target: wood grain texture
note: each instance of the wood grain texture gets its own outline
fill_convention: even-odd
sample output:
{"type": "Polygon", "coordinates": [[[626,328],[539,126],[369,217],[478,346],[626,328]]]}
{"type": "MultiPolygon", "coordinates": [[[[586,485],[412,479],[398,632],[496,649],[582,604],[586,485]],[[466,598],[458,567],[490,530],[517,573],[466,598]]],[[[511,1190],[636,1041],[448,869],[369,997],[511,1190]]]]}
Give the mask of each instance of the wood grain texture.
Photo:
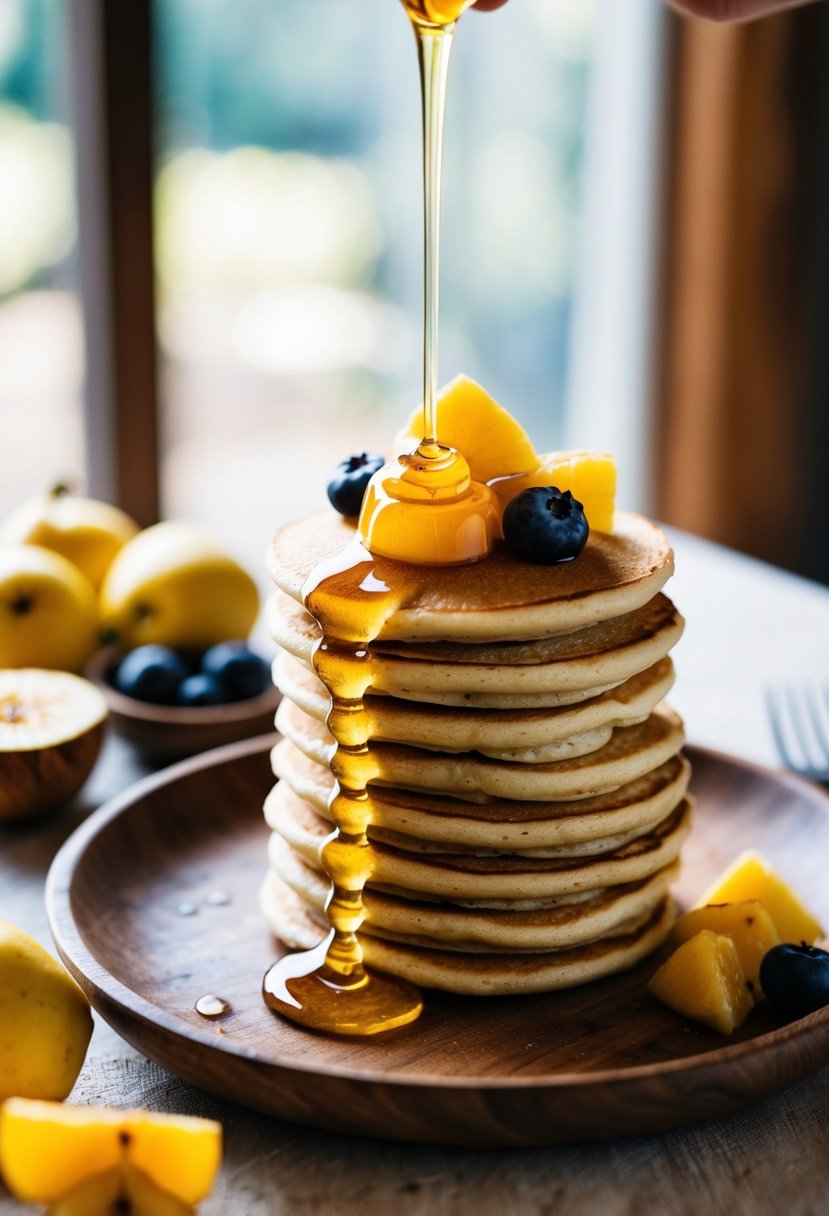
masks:
{"type": "MultiPolygon", "coordinates": [[[[258,985],[275,952],[256,910],[255,893],[265,865],[261,803],[270,784],[266,739],[236,746],[154,778],[111,803],[86,824],[61,853],[49,877],[48,904],[53,931],[64,957],[102,1014],[125,1038],[178,1075],[236,1102],[319,1127],[403,1140],[478,1145],[548,1144],[660,1130],[725,1113],[776,1091],[829,1060],[829,1009],[786,1027],[760,1008],[730,1041],[688,1024],[651,1000],[644,989],[654,960],[623,976],[549,996],[474,1000],[429,993],[425,1016],[414,1028],[367,1043],[312,1036],[272,1017],[261,1003],[258,985]],[[233,1012],[217,1023],[205,1023],[192,1006],[207,991],[230,1000],[233,1012]],[[206,899],[216,889],[229,893],[230,902],[216,907],[206,899]],[[196,907],[195,915],[180,915],[182,900],[196,907]]],[[[829,799],[808,785],[701,751],[693,753],[699,810],[686,855],[680,897],[689,900],[744,846],[758,847],[774,861],[824,920],[829,920],[829,897],[822,868],[829,844],[829,799]]]]}

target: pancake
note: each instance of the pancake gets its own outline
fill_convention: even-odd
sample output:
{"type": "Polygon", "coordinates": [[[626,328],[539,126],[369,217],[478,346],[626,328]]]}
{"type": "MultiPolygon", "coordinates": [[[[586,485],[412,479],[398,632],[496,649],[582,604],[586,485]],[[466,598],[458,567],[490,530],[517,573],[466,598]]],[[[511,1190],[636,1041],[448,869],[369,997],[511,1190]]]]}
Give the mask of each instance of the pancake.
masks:
{"type": "MultiPolygon", "coordinates": [[[[369,783],[462,796],[468,794],[520,800],[551,801],[586,798],[609,791],[639,778],[664,763],[679,751],[684,740],[681,719],[664,704],[660,704],[643,724],[615,729],[608,743],[591,753],[551,763],[527,764],[496,760],[474,753],[446,754],[394,744],[374,743],[368,744],[375,775],[369,783]]],[[[278,720],[285,739],[277,748],[294,746],[322,766],[327,766],[333,742],[325,727],[289,702],[282,702],[278,720]]]]}
{"type": "MultiPolygon", "coordinates": [[[[621,931],[632,923],[647,919],[678,875],[676,862],[644,880],[594,892],[580,900],[560,900],[547,907],[525,910],[468,907],[446,902],[426,902],[411,894],[394,894],[370,889],[365,892],[365,932],[391,940],[459,951],[528,952],[566,948],[621,931]]],[[[297,859],[294,867],[284,867],[281,874],[269,870],[265,883],[286,884],[297,895],[319,927],[320,937],[328,928],[324,910],[328,894],[328,883],[297,859]]]]}
{"type": "MultiPolygon", "coordinates": [[[[366,933],[361,939],[365,961],[369,967],[401,976],[420,986],[443,989],[465,995],[517,995],[575,986],[628,968],[654,950],[669,933],[675,914],[669,896],[660,901],[648,921],[627,933],[560,950],[535,953],[459,953],[385,941],[366,933]]],[[[299,898],[288,886],[271,875],[261,890],[260,904],[264,917],[276,936],[294,948],[312,948],[321,940],[321,929],[299,898]]]]}
{"type": "MultiPolygon", "coordinates": [[[[368,840],[413,853],[454,853],[478,856],[498,856],[506,853],[533,858],[588,857],[622,847],[652,829],[667,816],[667,811],[657,817],[639,822],[623,830],[583,841],[532,848],[521,847],[510,849],[478,843],[468,844],[432,840],[372,823],[367,830],[368,840]]],[[[320,841],[331,833],[333,825],[329,817],[320,814],[310,803],[302,801],[285,783],[279,783],[265,801],[265,821],[302,855],[317,854],[320,841]]]]}
{"type": "MultiPolygon", "coordinates": [[[[558,636],[515,642],[460,644],[435,642],[418,645],[372,642],[368,690],[429,700],[435,693],[472,694],[522,695],[587,693],[583,699],[621,683],[663,659],[681,637],[684,621],[668,598],[659,593],[650,602],[618,618],[558,636]]],[[[274,633],[276,641],[308,666],[321,631],[307,612],[284,598],[275,600],[274,613],[282,627],[274,633]]]]}
{"type": "MultiPolygon", "coordinates": [[[[445,706],[413,705],[388,696],[370,695],[364,701],[371,739],[448,751],[476,750],[485,755],[533,763],[553,758],[548,746],[592,730],[610,728],[643,722],[673,686],[674,672],[670,658],[665,658],[615,688],[578,705],[540,710],[484,710],[467,707],[461,712],[445,706]]],[[[330,707],[330,698],[318,676],[284,651],[274,663],[275,680],[284,695],[310,716],[324,722],[330,707]]]]}
{"type": "MultiPolygon", "coordinates": [[[[532,579],[527,578],[528,565],[498,541],[485,561],[468,565],[419,567],[369,555],[368,564],[378,584],[400,589],[398,601],[377,636],[412,641],[444,640],[478,642],[536,639],[577,629],[631,612],[653,598],[673,573],[673,557],[668,539],[658,527],[640,516],[617,513],[612,534],[592,532],[578,560],[550,566],[532,566],[532,579]]],[[[295,600],[302,603],[302,588],[313,568],[343,551],[356,538],[353,525],[329,509],[283,527],[275,534],[267,564],[276,586],[295,600]]]]}
{"type": "MultiPolygon", "coordinates": [[[[434,854],[413,853],[376,842],[372,844],[373,869],[370,884],[374,888],[390,887],[451,900],[499,899],[503,900],[542,899],[639,881],[674,862],[690,829],[691,805],[684,800],[674,812],[652,830],[619,849],[586,858],[537,859],[513,854],[488,857],[454,853],[434,854]]],[[[272,832],[268,854],[271,867],[280,875],[296,852],[278,832],[272,832]]],[[[321,871],[322,865],[319,850],[322,837],[309,845],[303,861],[321,871]]]]}
{"type": "MultiPolygon", "coordinates": [[[[684,757],[677,755],[647,774],[608,793],[585,799],[548,802],[495,799],[485,802],[472,802],[393,788],[375,787],[372,791],[373,824],[431,841],[515,851],[531,848],[578,846],[619,832],[651,826],[665,818],[680,803],[687,789],[690,767],[684,757]]],[[[295,747],[277,746],[271,754],[275,775],[281,779],[271,797],[282,800],[290,792],[327,818],[333,782],[330,772],[301,754],[295,747]]]]}
{"type": "Polygon", "coordinates": [[[284,696],[276,723],[284,737],[271,754],[277,785],[266,801],[269,871],[261,892],[262,911],[274,932],[290,946],[314,947],[325,935],[331,883],[325,867],[334,828],[329,807],[340,771],[346,787],[368,787],[365,861],[370,863],[360,940],[366,963],[426,986],[479,995],[544,991],[586,982],[631,966],[663,940],[675,917],[668,891],[691,820],[682,722],[662,701],[674,682],[669,652],[683,632],[682,618],[661,589],[674,568],[669,544],[659,528],[636,516],[618,516],[614,535],[592,534],[578,560],[548,566],[528,564],[497,541],[490,556],[474,565],[420,567],[375,557],[362,547],[352,525],[329,511],[279,530],[269,556],[277,591],[266,606],[268,628],[283,650],[273,669],[284,696]],[[332,724],[344,733],[340,754],[327,725],[332,700],[325,685],[348,674],[332,724]],[[322,629],[304,605],[304,595],[331,633],[321,648],[322,629]],[[359,782],[344,764],[351,752],[359,758],[359,782]]]}

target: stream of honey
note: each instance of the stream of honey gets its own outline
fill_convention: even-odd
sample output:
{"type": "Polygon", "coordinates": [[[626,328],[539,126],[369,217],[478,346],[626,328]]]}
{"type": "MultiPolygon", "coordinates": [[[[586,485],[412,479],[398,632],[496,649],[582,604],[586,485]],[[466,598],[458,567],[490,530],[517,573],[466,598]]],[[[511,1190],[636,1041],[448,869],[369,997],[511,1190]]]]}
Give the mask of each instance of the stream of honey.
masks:
{"type": "Polygon", "coordinates": [[[371,645],[392,613],[424,575],[423,568],[406,562],[453,562],[475,560],[487,553],[499,524],[489,489],[472,482],[463,456],[438,442],[436,412],[442,140],[448,67],[456,20],[473,0],[401,0],[412,21],[418,47],[423,103],[424,218],[424,304],[423,437],[415,452],[400,457],[368,491],[357,538],[345,552],[313,569],[301,595],[323,633],[313,655],[313,665],[332,698],[327,723],[333,740],[329,763],[335,782],[328,810],[335,827],[322,846],[322,860],[333,886],[325,909],[331,931],[315,949],[280,959],[264,977],[263,996],[270,1009],[308,1028],[329,1033],[361,1036],[391,1030],[414,1021],[424,1008],[419,991],[403,979],[364,969],[359,931],[364,919],[363,890],[372,873],[372,851],[367,832],[372,820],[370,783],[374,774],[370,745],[370,728],[363,698],[371,683],[371,645]],[[386,561],[383,578],[377,577],[373,552],[401,558],[391,587],[386,561]]]}

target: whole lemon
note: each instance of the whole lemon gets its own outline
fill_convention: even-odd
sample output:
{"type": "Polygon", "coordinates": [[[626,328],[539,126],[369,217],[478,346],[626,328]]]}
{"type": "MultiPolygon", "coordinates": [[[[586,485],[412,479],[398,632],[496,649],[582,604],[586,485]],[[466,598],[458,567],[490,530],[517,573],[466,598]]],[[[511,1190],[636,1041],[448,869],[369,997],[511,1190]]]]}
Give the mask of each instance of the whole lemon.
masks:
{"type": "Polygon", "coordinates": [[[60,1100],[68,1096],[83,1065],[93,1027],[89,1004],[82,991],[62,965],[31,937],[13,924],[0,920],[0,1101],[12,1096],[60,1100]]]}
{"type": "Polygon", "coordinates": [[[95,593],[88,579],[66,557],[40,546],[22,544],[0,546],[0,667],[55,668],[77,672],[81,670],[98,645],[98,617],[95,593]]]}
{"type": "Polygon", "coordinates": [[[150,642],[175,648],[204,649],[231,638],[246,638],[254,623],[259,609],[258,592],[251,576],[206,533],[186,521],[166,521],[142,531],[121,549],[107,573],[100,594],[100,610],[103,630],[113,634],[118,645],[128,650],[150,642]]]}
{"type": "Polygon", "coordinates": [[[50,494],[38,496],[25,502],[13,511],[0,528],[0,544],[36,544],[59,553],[81,569],[97,591],[111,562],[123,544],[138,532],[138,524],[123,511],[107,503],[72,494],[60,484],[50,494]]]}

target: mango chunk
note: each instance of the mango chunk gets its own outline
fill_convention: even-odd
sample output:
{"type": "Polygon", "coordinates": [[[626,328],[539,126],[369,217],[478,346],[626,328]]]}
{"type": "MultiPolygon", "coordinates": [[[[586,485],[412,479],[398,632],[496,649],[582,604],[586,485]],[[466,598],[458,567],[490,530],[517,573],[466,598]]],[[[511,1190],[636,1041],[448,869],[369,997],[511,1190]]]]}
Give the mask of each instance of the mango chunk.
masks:
{"type": "Polygon", "coordinates": [[[762,959],[767,952],[780,942],[779,934],[765,907],[758,900],[749,900],[731,904],[715,904],[692,910],[680,917],[673,929],[671,941],[677,945],[681,945],[704,929],[731,939],[735,946],[742,971],[756,998],[761,992],[759,972],[762,959]]]}
{"type": "Polygon", "coordinates": [[[562,491],[569,490],[582,505],[591,530],[608,533],[613,531],[617,474],[615,460],[609,454],[586,451],[561,451],[542,454],[538,459],[538,465],[532,471],[494,481],[492,485],[504,509],[515,496],[525,489],[537,486],[555,486],[562,491]]]}
{"type": "Polygon", "coordinates": [[[11,1098],[0,1109],[0,1171],[10,1192],[25,1202],[52,1204],[98,1176],[123,1173],[125,1165],[183,1205],[195,1205],[209,1193],[221,1161],[221,1126],[213,1121],[185,1116],[156,1114],[149,1111],[67,1106],[51,1102],[11,1098]]]}
{"type": "Polygon", "coordinates": [[[49,1207],[47,1216],[112,1216],[127,1212],[132,1216],[194,1216],[195,1208],[155,1185],[146,1175],[126,1163],[120,1167],[92,1177],[78,1185],[49,1207]]]}
{"type": "Polygon", "coordinates": [[[755,1003],[742,970],[735,945],[731,938],[703,929],[677,948],[651,979],[648,986],[652,994],[676,1012],[729,1036],[743,1022],[755,1003]]]}
{"type": "Polygon", "coordinates": [[[764,905],[778,932],[781,942],[812,944],[825,934],[822,926],[773,868],[770,862],[754,851],[744,851],[724,872],[700,898],[694,906],[699,907],[709,904],[737,903],[747,900],[758,900],[764,905]]]}
{"type": "MultiPolygon", "coordinates": [[[[436,403],[438,441],[459,451],[469,464],[471,476],[476,481],[486,483],[495,478],[528,471],[537,468],[539,460],[531,441],[523,427],[475,381],[464,375],[459,375],[439,391],[436,403]]],[[[395,440],[396,454],[412,451],[423,437],[423,409],[418,405],[395,440]]]]}

